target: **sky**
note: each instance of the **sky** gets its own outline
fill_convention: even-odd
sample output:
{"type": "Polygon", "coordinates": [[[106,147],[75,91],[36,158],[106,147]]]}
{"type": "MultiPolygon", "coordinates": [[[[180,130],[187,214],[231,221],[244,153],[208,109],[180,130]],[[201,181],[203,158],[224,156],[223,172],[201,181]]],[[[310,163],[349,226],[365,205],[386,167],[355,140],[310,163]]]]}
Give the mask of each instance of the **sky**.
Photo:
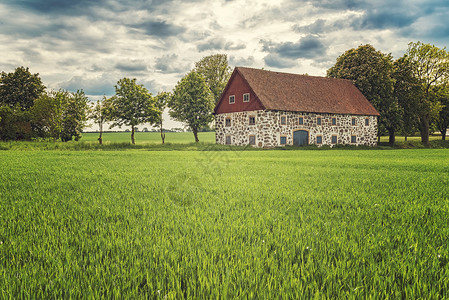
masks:
{"type": "MultiPolygon", "coordinates": [[[[275,71],[324,76],[339,56],[349,49],[368,44],[385,53],[391,53],[395,59],[404,54],[410,42],[420,41],[445,48],[449,41],[449,0],[325,0],[185,0],[0,0],[0,71],[9,72],[20,66],[28,67],[32,73],[38,73],[47,89],[84,90],[91,101],[115,94],[114,85],[123,77],[135,78],[154,95],[161,91],[171,91],[182,77],[194,67],[195,62],[206,56],[219,53],[227,55],[231,67],[240,66],[259,68],[275,71]]],[[[166,127],[181,127],[180,123],[171,121],[165,111],[166,127]]]]}

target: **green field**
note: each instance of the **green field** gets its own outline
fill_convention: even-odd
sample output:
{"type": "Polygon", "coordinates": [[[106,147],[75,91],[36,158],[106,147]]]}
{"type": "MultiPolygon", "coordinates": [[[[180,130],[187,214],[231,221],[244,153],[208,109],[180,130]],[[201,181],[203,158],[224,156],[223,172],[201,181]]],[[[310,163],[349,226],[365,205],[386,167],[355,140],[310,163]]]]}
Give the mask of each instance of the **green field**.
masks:
{"type": "Polygon", "coordinates": [[[449,298],[449,149],[402,150],[262,151],[151,151],[141,150],[107,151],[0,151],[0,298],[144,298],[167,299],[192,298],[204,299],[217,298],[367,298],[449,298]]]}
{"type": "MultiPolygon", "coordinates": [[[[168,143],[172,143],[183,144],[195,142],[194,137],[192,132],[167,132],[165,142],[168,143]]],[[[103,141],[106,143],[116,143],[131,142],[131,132],[108,132],[103,134],[103,141]]],[[[160,133],[156,132],[136,132],[135,135],[136,144],[151,143],[149,144],[161,143],[161,138],[160,133]]],[[[200,142],[209,143],[215,143],[215,132],[199,132],[198,135],[200,142]]],[[[81,141],[88,142],[97,142],[100,133],[83,133],[82,136],[81,141]]]]}

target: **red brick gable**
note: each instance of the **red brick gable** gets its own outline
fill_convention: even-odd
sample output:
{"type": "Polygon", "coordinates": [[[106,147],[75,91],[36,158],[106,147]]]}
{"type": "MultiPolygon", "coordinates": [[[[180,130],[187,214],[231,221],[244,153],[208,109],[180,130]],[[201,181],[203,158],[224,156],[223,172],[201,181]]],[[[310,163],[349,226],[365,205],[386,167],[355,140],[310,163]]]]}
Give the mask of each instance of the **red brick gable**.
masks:
{"type": "MultiPolygon", "coordinates": [[[[224,91],[220,100],[215,109],[215,113],[232,112],[247,110],[252,110],[242,106],[236,105],[228,108],[230,92],[236,92],[250,89],[254,96],[260,104],[259,109],[305,112],[379,116],[378,112],[356,87],[349,80],[330,78],[275,72],[249,68],[236,67],[227,86],[224,91]]],[[[241,98],[241,94],[236,94],[236,104],[241,98]]],[[[251,93],[251,100],[253,96],[251,93]]]]}

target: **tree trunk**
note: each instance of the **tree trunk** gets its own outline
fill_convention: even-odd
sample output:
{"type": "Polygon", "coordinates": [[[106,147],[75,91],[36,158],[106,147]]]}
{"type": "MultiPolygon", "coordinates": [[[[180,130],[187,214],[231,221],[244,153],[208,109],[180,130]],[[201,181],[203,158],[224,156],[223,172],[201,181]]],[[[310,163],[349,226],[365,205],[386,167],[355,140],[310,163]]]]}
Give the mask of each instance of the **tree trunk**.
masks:
{"type": "Polygon", "coordinates": [[[421,140],[424,145],[428,146],[429,144],[429,120],[427,116],[423,117],[422,117],[420,121],[420,126],[421,140]]]}
{"type": "Polygon", "coordinates": [[[389,131],[389,144],[392,148],[394,146],[395,140],[395,131],[391,129],[387,130],[389,131]]]}
{"type": "Polygon", "coordinates": [[[193,133],[195,138],[195,142],[199,142],[198,136],[198,132],[196,128],[191,129],[193,130],[193,133]]]}
{"type": "Polygon", "coordinates": [[[407,141],[407,133],[404,134],[405,138],[405,141],[407,141]]]}
{"type": "Polygon", "coordinates": [[[380,141],[380,135],[378,135],[377,138],[377,142],[379,145],[380,141]]]}
{"type": "Polygon", "coordinates": [[[445,128],[441,131],[442,135],[442,140],[446,140],[446,136],[447,128],[445,128]]]}
{"type": "Polygon", "coordinates": [[[135,130],[134,125],[132,125],[131,136],[132,145],[133,144],[135,144],[135,140],[134,136],[135,130]]]}
{"type": "Polygon", "coordinates": [[[103,125],[101,121],[99,124],[99,136],[98,140],[100,145],[102,145],[102,137],[103,129],[102,125],[103,125]]]}
{"type": "Polygon", "coordinates": [[[161,134],[162,144],[164,144],[165,140],[165,133],[163,133],[163,129],[162,118],[161,119],[160,126],[160,130],[161,134]]]}

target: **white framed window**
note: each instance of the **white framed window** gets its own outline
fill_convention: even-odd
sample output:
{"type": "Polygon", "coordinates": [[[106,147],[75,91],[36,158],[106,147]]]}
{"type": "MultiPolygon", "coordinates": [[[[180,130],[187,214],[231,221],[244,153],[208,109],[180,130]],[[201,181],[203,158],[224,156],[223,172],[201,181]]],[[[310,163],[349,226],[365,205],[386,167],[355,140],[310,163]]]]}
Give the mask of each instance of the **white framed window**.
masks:
{"type": "Polygon", "coordinates": [[[287,120],[285,115],[283,116],[281,116],[280,121],[281,121],[281,125],[286,125],[287,123],[287,121],[285,120],[287,120]]]}
{"type": "Polygon", "coordinates": [[[230,127],[231,125],[231,117],[226,117],[225,121],[225,125],[226,127],[230,127]]]}
{"type": "Polygon", "coordinates": [[[249,102],[250,100],[250,94],[249,93],[245,93],[244,95],[243,93],[243,102],[249,102]]]}
{"type": "Polygon", "coordinates": [[[225,144],[227,145],[231,145],[232,141],[232,139],[230,135],[227,135],[225,138],[225,144]]]}
{"type": "Polygon", "coordinates": [[[255,116],[249,116],[249,125],[255,125],[255,118],[256,120],[255,116]]]}
{"type": "Polygon", "coordinates": [[[229,95],[229,104],[234,104],[235,102],[235,95],[231,95],[230,97],[229,95]]]}

